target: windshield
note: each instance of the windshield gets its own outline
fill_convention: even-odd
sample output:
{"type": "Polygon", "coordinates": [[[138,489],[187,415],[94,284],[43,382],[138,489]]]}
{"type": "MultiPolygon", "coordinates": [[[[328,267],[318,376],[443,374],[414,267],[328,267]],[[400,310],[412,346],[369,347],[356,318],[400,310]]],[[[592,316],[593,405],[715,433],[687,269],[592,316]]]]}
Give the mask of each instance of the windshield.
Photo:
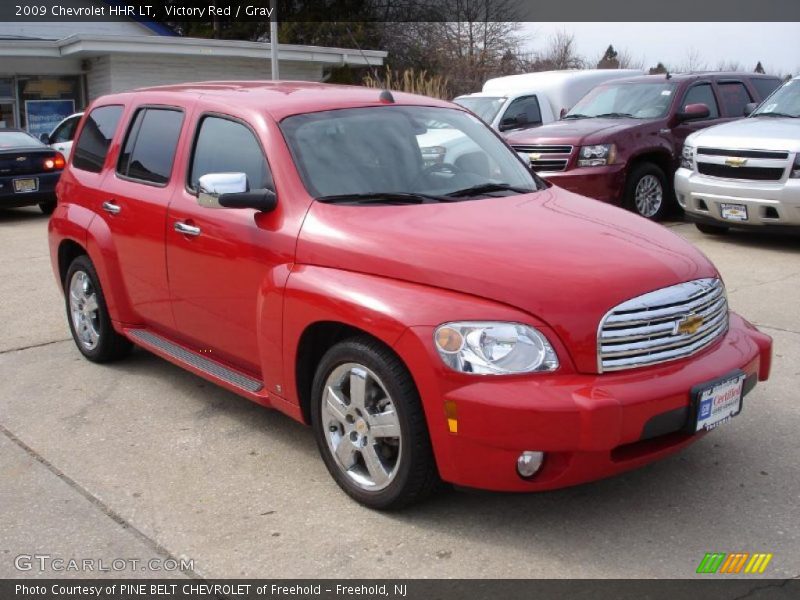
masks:
{"type": "Polygon", "coordinates": [[[537,180],[512,151],[479,119],[461,110],[414,106],[386,106],[335,110],[291,116],[283,120],[280,125],[307,190],[317,198],[379,194],[416,194],[438,199],[484,195],[464,193],[472,187],[502,193],[538,190],[537,180]]]}
{"type": "Polygon", "coordinates": [[[629,117],[641,119],[659,118],[666,115],[674,95],[675,83],[662,81],[658,82],[606,84],[596,88],[583,97],[569,112],[564,118],[611,117],[629,117]]]}
{"type": "Polygon", "coordinates": [[[41,147],[43,144],[25,132],[17,131],[4,131],[0,130],[0,148],[12,148],[35,147],[41,147]]]}
{"type": "Polygon", "coordinates": [[[454,102],[466,108],[471,111],[487,123],[491,123],[507,99],[504,97],[462,97],[454,99],[454,102]]]}
{"type": "Polygon", "coordinates": [[[800,79],[793,79],[785,84],[775,92],[760,106],[753,112],[751,116],[779,116],[796,118],[800,117],[800,79]]]}

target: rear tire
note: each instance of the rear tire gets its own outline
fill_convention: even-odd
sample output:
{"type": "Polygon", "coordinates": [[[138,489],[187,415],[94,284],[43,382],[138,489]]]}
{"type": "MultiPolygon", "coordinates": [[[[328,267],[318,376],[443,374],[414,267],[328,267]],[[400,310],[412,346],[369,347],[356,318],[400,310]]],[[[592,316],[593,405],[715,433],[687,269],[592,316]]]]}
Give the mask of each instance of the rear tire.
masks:
{"type": "Polygon", "coordinates": [[[43,202],[38,204],[39,208],[43,214],[48,215],[52,214],[56,207],[57,203],[54,201],[50,202],[43,202]]]}
{"type": "Polygon", "coordinates": [[[323,357],[317,369],[312,386],[311,420],[319,450],[329,472],[340,487],[355,500],[368,507],[383,510],[398,509],[423,500],[436,489],[439,479],[419,394],[407,368],[389,348],[368,336],[359,336],[336,344],[323,357]]]}
{"type": "Polygon", "coordinates": [[[101,363],[121,359],[129,353],[132,347],[132,343],[114,330],[97,273],[89,257],[84,254],[74,259],[68,269],[64,285],[66,310],[69,327],[76,345],[81,353],[90,361],[101,363]]]}
{"type": "Polygon", "coordinates": [[[701,232],[705,234],[712,235],[723,235],[728,233],[729,229],[728,227],[708,224],[702,223],[696,223],[696,228],[701,232]]]}
{"type": "Polygon", "coordinates": [[[644,162],[635,166],[628,175],[625,186],[624,201],[625,207],[643,217],[653,221],[662,221],[672,208],[671,191],[668,185],[666,177],[662,169],[653,163],[644,162]]]}

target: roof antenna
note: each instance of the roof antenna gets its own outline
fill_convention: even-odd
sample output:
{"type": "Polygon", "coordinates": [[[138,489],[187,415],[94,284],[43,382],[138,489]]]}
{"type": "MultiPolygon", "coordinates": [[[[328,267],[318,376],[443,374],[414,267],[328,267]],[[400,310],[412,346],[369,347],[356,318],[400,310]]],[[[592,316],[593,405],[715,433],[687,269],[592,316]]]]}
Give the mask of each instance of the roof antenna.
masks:
{"type": "Polygon", "coordinates": [[[672,77],[672,75],[668,70],[665,75],[666,80],[670,80],[672,77]]]}
{"type": "Polygon", "coordinates": [[[380,92],[379,101],[385,103],[395,103],[395,100],[390,90],[387,89],[380,92]]]}
{"type": "Polygon", "coordinates": [[[348,24],[346,22],[344,25],[347,32],[352,42],[355,46],[364,61],[365,64],[368,68],[372,76],[376,81],[380,81],[380,78],[378,74],[373,65],[371,65],[360,46],[356,40],[348,24]]]}

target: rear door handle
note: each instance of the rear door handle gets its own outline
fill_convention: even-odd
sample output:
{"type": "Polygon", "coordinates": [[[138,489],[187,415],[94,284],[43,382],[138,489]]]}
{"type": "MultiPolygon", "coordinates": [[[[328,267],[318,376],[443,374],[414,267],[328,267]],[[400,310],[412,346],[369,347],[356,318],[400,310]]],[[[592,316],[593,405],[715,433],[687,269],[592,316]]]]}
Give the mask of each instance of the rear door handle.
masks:
{"type": "Polygon", "coordinates": [[[177,221],[174,225],[174,230],[182,234],[190,236],[198,236],[201,232],[200,228],[183,222],[177,221]]]}
{"type": "Polygon", "coordinates": [[[103,210],[111,214],[115,215],[120,213],[122,209],[120,206],[110,201],[105,201],[102,205],[103,210]]]}

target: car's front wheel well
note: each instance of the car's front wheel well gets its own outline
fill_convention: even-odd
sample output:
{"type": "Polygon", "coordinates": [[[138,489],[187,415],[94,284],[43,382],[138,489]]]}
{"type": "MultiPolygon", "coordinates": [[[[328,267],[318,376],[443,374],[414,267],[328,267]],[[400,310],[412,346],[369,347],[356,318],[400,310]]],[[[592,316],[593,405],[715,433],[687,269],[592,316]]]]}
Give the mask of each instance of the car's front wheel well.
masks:
{"type": "Polygon", "coordinates": [[[631,159],[627,167],[627,173],[628,175],[638,166],[644,163],[654,164],[662,170],[669,180],[674,171],[674,167],[672,159],[668,153],[663,151],[659,152],[650,152],[638,155],[631,159]]]}
{"type": "Polygon", "coordinates": [[[87,254],[86,250],[79,244],[72,240],[63,240],[59,246],[58,251],[58,263],[60,282],[64,285],[69,267],[74,260],[79,256],[87,254]]]}
{"type": "Polygon", "coordinates": [[[358,336],[365,336],[375,337],[360,329],[340,322],[322,321],[308,326],[301,336],[296,354],[295,373],[296,377],[297,393],[301,408],[304,421],[307,425],[311,423],[311,406],[312,386],[316,370],[326,352],[337,343],[346,339],[358,336]]]}

